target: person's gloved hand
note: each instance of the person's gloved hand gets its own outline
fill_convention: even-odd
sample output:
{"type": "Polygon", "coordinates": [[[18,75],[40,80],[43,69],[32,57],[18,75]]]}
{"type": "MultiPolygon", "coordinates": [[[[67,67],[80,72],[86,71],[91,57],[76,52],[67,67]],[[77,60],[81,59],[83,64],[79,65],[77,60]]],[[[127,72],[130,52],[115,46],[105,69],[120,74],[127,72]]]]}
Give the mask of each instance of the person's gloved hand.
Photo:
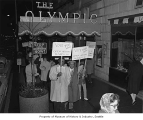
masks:
{"type": "Polygon", "coordinates": [[[57,74],[57,78],[58,77],[62,76],[62,72],[60,72],[57,74]]]}

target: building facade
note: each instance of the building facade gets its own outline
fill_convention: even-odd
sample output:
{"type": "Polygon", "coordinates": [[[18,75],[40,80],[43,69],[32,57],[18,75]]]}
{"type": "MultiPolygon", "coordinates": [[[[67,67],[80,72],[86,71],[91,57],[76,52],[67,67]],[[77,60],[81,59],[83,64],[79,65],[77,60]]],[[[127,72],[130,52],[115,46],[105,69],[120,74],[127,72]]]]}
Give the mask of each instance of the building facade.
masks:
{"type": "MultiPolygon", "coordinates": [[[[73,13],[77,12],[81,14],[81,15],[85,13],[87,18],[92,14],[97,14],[97,18],[100,23],[101,31],[100,30],[101,37],[97,39],[95,39],[96,41],[96,49],[102,48],[102,56],[99,62],[97,52],[95,52],[96,56],[95,63],[96,61],[95,68],[95,76],[109,82],[114,83],[124,88],[125,78],[127,74],[127,71],[128,67],[126,67],[125,63],[131,62],[131,60],[126,60],[129,58],[124,58],[122,54],[120,53],[128,54],[130,53],[126,50],[133,42],[133,46],[135,46],[135,44],[134,44],[137,40],[137,33],[136,28],[139,27],[137,31],[141,31],[142,29],[143,21],[143,5],[143,0],[73,0],[75,1],[71,4],[67,4],[62,8],[59,9],[60,12],[65,13],[73,13]],[[120,63],[118,62],[122,62],[121,63],[122,68],[118,69],[120,63]],[[118,76],[123,76],[117,80],[118,76]],[[128,46],[128,47],[122,47],[124,46],[128,46]],[[98,62],[102,63],[100,64],[100,66],[98,62]],[[134,26],[130,28],[130,26],[134,26]],[[116,75],[117,73],[118,75],[117,77],[116,75]],[[129,28],[127,29],[124,28],[129,28]],[[129,36],[128,34],[129,31],[129,36]]],[[[133,58],[133,49],[130,49],[131,53],[130,51],[131,58],[133,58]]],[[[138,36],[140,41],[143,37],[140,37],[141,35],[138,36]]]]}

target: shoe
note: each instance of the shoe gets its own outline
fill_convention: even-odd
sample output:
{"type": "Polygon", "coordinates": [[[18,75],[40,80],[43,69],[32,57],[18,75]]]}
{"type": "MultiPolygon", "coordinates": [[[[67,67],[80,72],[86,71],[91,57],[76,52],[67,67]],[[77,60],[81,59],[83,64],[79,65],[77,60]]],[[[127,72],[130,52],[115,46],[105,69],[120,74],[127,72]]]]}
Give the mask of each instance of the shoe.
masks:
{"type": "Polygon", "coordinates": [[[70,109],[70,111],[75,113],[75,110],[74,109],[70,109]]]}
{"type": "Polygon", "coordinates": [[[132,105],[135,105],[136,103],[136,101],[132,102],[132,105]]]}
{"type": "Polygon", "coordinates": [[[87,101],[89,99],[85,98],[83,99],[87,101]]]}
{"type": "Polygon", "coordinates": [[[67,109],[67,103],[65,103],[65,112],[67,109]]]}

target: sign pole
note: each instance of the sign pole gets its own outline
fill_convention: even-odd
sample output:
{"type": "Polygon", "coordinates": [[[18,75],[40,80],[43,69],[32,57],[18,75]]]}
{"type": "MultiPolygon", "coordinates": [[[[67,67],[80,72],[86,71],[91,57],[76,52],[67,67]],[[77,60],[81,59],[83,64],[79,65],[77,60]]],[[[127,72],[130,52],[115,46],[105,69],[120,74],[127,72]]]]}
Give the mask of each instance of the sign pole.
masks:
{"type": "Polygon", "coordinates": [[[84,70],[86,67],[87,61],[87,57],[85,60],[84,70]]]}
{"type": "Polygon", "coordinates": [[[19,74],[20,72],[20,64],[19,66],[19,74]]]}
{"type": "MultiPolygon", "coordinates": [[[[60,73],[62,70],[62,55],[61,57],[60,60],[61,58],[60,65],[60,73]]],[[[60,84],[61,82],[61,75],[60,77],[60,84]]]]}
{"type": "MultiPolygon", "coordinates": [[[[80,59],[79,58],[78,70],[79,70],[80,63],[80,59]]],[[[78,82],[79,80],[79,74],[78,76],[78,82]]]]}

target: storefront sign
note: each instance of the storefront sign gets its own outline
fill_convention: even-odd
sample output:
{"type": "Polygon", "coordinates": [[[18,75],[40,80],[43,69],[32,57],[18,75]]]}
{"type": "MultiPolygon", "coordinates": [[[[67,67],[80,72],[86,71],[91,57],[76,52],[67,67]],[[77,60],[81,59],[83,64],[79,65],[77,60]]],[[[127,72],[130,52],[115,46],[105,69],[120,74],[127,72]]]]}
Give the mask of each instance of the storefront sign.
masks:
{"type": "Polygon", "coordinates": [[[72,49],[72,60],[78,60],[88,58],[88,48],[90,47],[87,46],[83,46],[85,47],[77,47],[72,49]]]}
{"type": "Polygon", "coordinates": [[[41,2],[36,2],[37,4],[37,8],[52,9],[53,9],[53,5],[52,7],[53,3],[41,2]]]}
{"type": "Polygon", "coordinates": [[[28,47],[33,47],[34,44],[37,44],[37,42],[28,41],[30,42],[28,42],[28,47]]]}
{"type": "Polygon", "coordinates": [[[102,56],[103,52],[102,54],[102,45],[97,45],[97,49],[96,58],[96,66],[101,67],[103,67],[103,63],[102,56]]]}
{"type": "Polygon", "coordinates": [[[53,42],[52,52],[52,56],[71,56],[72,44],[73,43],[65,42],[53,42]]]}
{"type": "Polygon", "coordinates": [[[141,23],[143,20],[143,16],[139,16],[134,18],[134,23],[141,23]]]}
{"type": "MultiPolygon", "coordinates": [[[[50,17],[46,17],[42,16],[42,11],[39,11],[39,19],[35,21],[34,20],[34,19],[32,19],[33,18],[34,18],[34,14],[32,11],[27,11],[25,14],[26,19],[24,19],[26,20],[22,22],[54,22],[53,21],[53,19],[56,18],[57,18],[57,17],[54,16],[56,16],[56,12],[52,13],[54,14],[52,16],[50,12],[47,12],[47,15],[50,17]],[[31,13],[32,17],[32,18],[30,20],[30,16],[29,18],[28,15],[26,14],[31,13]]],[[[73,19],[70,19],[70,21],[73,20],[72,23],[76,23],[79,19],[81,19],[80,21],[84,23],[88,22],[86,21],[87,19],[86,20],[86,15],[84,12],[83,16],[83,20],[82,18],[81,20],[82,16],[78,13],[73,13],[73,19]]],[[[63,16],[61,12],[58,12],[58,17],[58,22],[64,23],[62,22],[64,22],[68,23],[69,21],[69,13],[66,13],[65,18],[63,16]]],[[[96,21],[97,15],[95,14],[91,14],[90,18],[90,22],[94,24],[98,21],[96,21]]]]}
{"type": "Polygon", "coordinates": [[[22,47],[28,47],[29,46],[29,42],[24,42],[23,44],[22,42],[22,47]]]}
{"type": "Polygon", "coordinates": [[[17,65],[21,65],[21,59],[17,59],[17,65]]]}
{"type": "Polygon", "coordinates": [[[47,43],[35,43],[37,44],[33,44],[33,53],[36,54],[46,54],[47,52],[47,43]]]}
{"type": "Polygon", "coordinates": [[[96,42],[87,41],[86,44],[86,46],[89,46],[89,48],[94,48],[95,50],[96,42]]]}
{"type": "MultiPolygon", "coordinates": [[[[40,17],[39,21],[36,22],[52,22],[53,20],[54,17],[55,19],[55,15],[57,17],[56,13],[57,15],[58,13],[59,22],[64,22],[65,20],[68,24],[69,18],[69,13],[66,13],[65,18],[63,16],[61,13],[62,12],[55,13],[57,12],[53,12],[53,14],[52,16],[50,12],[47,12],[47,15],[50,17],[46,17],[42,16],[42,11],[39,11],[39,19],[40,17]]],[[[41,2],[36,2],[37,4],[37,8],[49,9],[53,9],[53,3],[41,2]]],[[[86,23],[86,20],[87,16],[84,12],[83,17],[80,15],[82,14],[77,13],[73,13],[73,23],[77,23],[76,22],[78,19],[83,18],[83,23],[86,23]]],[[[97,14],[91,14],[90,17],[90,22],[92,23],[96,23],[97,14]]],[[[30,20],[29,20],[27,16],[29,12],[32,16],[33,19],[34,17],[34,13],[31,11],[26,11],[25,16],[27,18],[27,22],[34,22],[34,19],[30,20]]]]}

